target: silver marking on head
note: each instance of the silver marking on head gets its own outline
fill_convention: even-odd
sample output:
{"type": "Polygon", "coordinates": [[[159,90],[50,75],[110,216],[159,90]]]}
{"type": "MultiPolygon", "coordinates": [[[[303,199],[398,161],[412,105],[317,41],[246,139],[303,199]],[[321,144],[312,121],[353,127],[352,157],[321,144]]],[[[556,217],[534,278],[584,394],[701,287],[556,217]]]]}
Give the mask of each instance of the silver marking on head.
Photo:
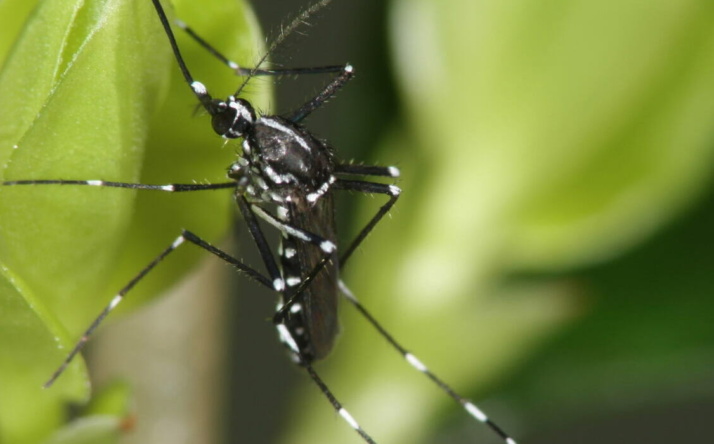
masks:
{"type": "Polygon", "coordinates": [[[393,185],[389,185],[389,190],[391,195],[394,196],[399,196],[401,193],[401,189],[398,187],[393,185]]]}
{"type": "Polygon", "coordinates": [[[228,107],[233,109],[236,110],[236,117],[240,116],[244,107],[235,100],[237,99],[233,96],[229,96],[231,97],[228,97],[228,101],[226,103],[228,107]]]}
{"type": "Polygon", "coordinates": [[[302,307],[301,304],[297,303],[294,303],[290,308],[290,312],[293,313],[298,313],[302,311],[302,307]]]}
{"type": "Polygon", "coordinates": [[[100,180],[90,180],[86,181],[87,185],[92,186],[102,186],[104,185],[104,181],[100,180]]]}
{"type": "Polygon", "coordinates": [[[397,167],[391,166],[387,168],[388,172],[389,173],[391,177],[399,177],[400,175],[400,171],[397,167]]]}
{"type": "Polygon", "coordinates": [[[344,71],[350,73],[352,73],[354,70],[353,66],[349,64],[348,64],[344,67],[344,71]]]}
{"type": "Polygon", "coordinates": [[[236,63],[232,61],[228,61],[228,65],[231,69],[236,70],[240,69],[240,66],[236,63]]]}
{"type": "Polygon", "coordinates": [[[296,251],[294,248],[288,247],[289,248],[285,248],[283,255],[285,258],[289,259],[295,256],[296,255],[296,251]]]}
{"type": "Polygon", "coordinates": [[[175,191],[175,189],[174,185],[165,185],[160,188],[164,191],[175,191]]]}
{"type": "Polygon", "coordinates": [[[247,121],[252,123],[254,120],[254,118],[250,111],[242,103],[238,108],[240,112],[240,117],[247,121]]]}

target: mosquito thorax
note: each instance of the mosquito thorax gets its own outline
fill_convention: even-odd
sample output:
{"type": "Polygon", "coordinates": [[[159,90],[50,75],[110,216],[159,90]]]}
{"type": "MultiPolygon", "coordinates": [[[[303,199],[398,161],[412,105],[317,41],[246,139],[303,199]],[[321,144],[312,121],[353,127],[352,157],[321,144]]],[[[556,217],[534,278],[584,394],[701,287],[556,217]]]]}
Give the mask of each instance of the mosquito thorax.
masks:
{"type": "Polygon", "coordinates": [[[246,100],[237,98],[234,96],[229,96],[225,101],[216,99],[212,101],[212,126],[214,131],[222,137],[231,139],[243,137],[256,120],[256,115],[253,106],[246,100]]]}

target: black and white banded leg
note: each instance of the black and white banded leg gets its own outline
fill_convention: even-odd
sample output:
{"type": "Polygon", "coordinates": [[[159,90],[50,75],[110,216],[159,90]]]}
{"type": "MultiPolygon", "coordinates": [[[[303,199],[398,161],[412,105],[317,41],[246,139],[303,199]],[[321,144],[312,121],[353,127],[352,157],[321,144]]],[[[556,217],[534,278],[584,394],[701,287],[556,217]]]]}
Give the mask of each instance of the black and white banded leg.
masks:
{"type": "MultiPolygon", "coordinates": [[[[202,239],[190,231],[184,230],[179,236],[124,286],[120,289],[85,331],[63,362],[55,371],[43,386],[48,389],[65,370],[74,358],[84,347],[91,336],[102,322],[124,299],[129,292],[148,274],[170,254],[186,242],[191,243],[207,251],[233,266],[251,279],[269,289],[274,290],[275,283],[241,261],[202,239]]],[[[341,404],[315,371],[309,363],[301,364],[340,416],[352,428],[368,443],[375,444],[374,440],[369,436],[354,418],[341,404]]]]}
{"type": "Polygon", "coordinates": [[[330,390],[314,370],[310,364],[302,364],[310,376],[311,378],[325,395],[335,410],[348,424],[351,427],[362,437],[365,442],[372,444],[377,444],[364,430],[353,417],[332,394],[330,390]]]}
{"type": "Polygon", "coordinates": [[[166,192],[188,192],[236,188],[236,182],[226,182],[211,184],[199,184],[195,183],[189,184],[174,184],[154,185],[135,183],[120,182],[99,180],[64,180],[58,179],[56,180],[11,180],[0,182],[0,186],[40,185],[60,185],[83,186],[145,190],[161,191],[166,192]]]}
{"type": "MultiPolygon", "coordinates": [[[[237,63],[229,59],[208,42],[199,35],[183,21],[176,19],[175,24],[190,36],[194,40],[222,63],[235,72],[236,75],[249,77],[256,76],[280,76],[289,75],[318,74],[335,73],[341,71],[345,65],[330,65],[318,67],[298,67],[269,69],[251,68],[242,67],[237,63]]],[[[283,40],[281,38],[270,46],[273,48],[283,40]]],[[[286,30],[282,31],[281,36],[287,35],[286,30]]]]}
{"type": "Polygon", "coordinates": [[[384,338],[393,346],[412,367],[425,375],[444,392],[461,405],[464,410],[472,417],[480,422],[485,424],[494,432],[508,444],[517,444],[515,440],[511,437],[498,425],[489,418],[483,411],[470,401],[457,393],[447,384],[427,368],[427,366],[417,357],[406,349],[388,332],[385,329],[359,301],[341,279],[339,285],[340,291],[345,297],[380,334],[384,338]]]}
{"type": "Polygon", "coordinates": [[[78,353],[82,350],[93,333],[103,321],[121,302],[130,291],[152,270],[170,254],[187,241],[215,255],[233,266],[248,277],[262,285],[272,289],[273,283],[251,267],[236,259],[187,230],[183,230],[181,234],[167,247],[132,278],[125,286],[121,288],[85,331],[63,362],[54,372],[44,386],[46,388],[50,387],[63,372],[78,353]]]}
{"type": "MultiPolygon", "coordinates": [[[[340,256],[340,265],[342,268],[352,254],[379,222],[390,210],[396,203],[401,193],[401,189],[398,186],[357,180],[338,179],[335,183],[335,189],[342,190],[355,191],[367,194],[383,194],[389,196],[389,199],[363,228],[347,248],[340,256]]],[[[384,168],[390,173],[398,173],[395,167],[384,168]]],[[[363,167],[373,169],[376,167],[363,167]]]]}
{"type": "MultiPolygon", "coordinates": [[[[499,425],[494,422],[479,408],[472,402],[458,394],[453,389],[434,373],[417,357],[401,345],[372,315],[359,301],[343,282],[339,279],[338,284],[341,293],[360,313],[392,346],[412,367],[425,375],[444,392],[458,403],[472,417],[487,426],[508,444],[516,444],[515,440],[506,433],[499,425]]],[[[342,253],[340,260],[340,268],[344,267],[345,263],[376,225],[389,211],[396,202],[400,194],[400,190],[397,186],[365,181],[338,179],[334,185],[336,189],[350,190],[368,194],[372,193],[388,195],[390,198],[361,230],[350,245],[342,253]]],[[[379,167],[355,165],[340,166],[340,173],[346,174],[384,176],[392,177],[398,175],[398,170],[392,167],[379,167]]],[[[303,281],[293,297],[275,315],[274,322],[280,322],[285,313],[298,297],[303,287],[308,285],[323,265],[323,260],[303,281]]]]}

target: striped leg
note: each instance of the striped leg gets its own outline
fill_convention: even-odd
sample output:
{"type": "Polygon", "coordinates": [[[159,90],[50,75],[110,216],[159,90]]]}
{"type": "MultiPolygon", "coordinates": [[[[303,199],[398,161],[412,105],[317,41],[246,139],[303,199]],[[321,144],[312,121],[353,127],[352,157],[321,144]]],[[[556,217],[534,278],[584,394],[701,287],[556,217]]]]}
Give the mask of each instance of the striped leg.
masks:
{"type": "Polygon", "coordinates": [[[168,192],[189,192],[236,188],[236,182],[230,182],[211,184],[174,184],[154,185],[135,183],[119,182],[99,180],[43,180],[14,180],[0,182],[0,186],[48,185],[92,186],[95,187],[118,188],[159,191],[168,192]]]}
{"type": "Polygon", "coordinates": [[[257,271],[212,245],[189,231],[183,230],[179,236],[125,285],[111,300],[90,325],[59,367],[55,371],[43,387],[49,388],[64,371],[73,359],[84,347],[91,336],[101,323],[110,313],[141,280],[173,251],[187,241],[204,249],[237,268],[251,279],[273,290],[273,283],[257,271]]]}
{"type": "MultiPolygon", "coordinates": [[[[338,74],[336,78],[325,87],[321,93],[303,105],[288,118],[294,122],[299,122],[329,99],[353,77],[353,69],[351,65],[333,65],[321,67],[265,70],[258,68],[244,68],[227,58],[209,43],[199,36],[183,22],[177,21],[178,26],[187,33],[200,45],[239,75],[246,76],[246,80],[232,96],[238,97],[250,78],[257,75],[268,75],[275,76],[295,74],[310,74],[333,73],[338,74]]],[[[160,21],[166,33],[180,69],[186,81],[204,108],[210,112],[213,108],[212,100],[205,87],[201,82],[196,81],[190,73],[180,52],[167,17],[159,0],[152,0],[160,21]]],[[[282,43],[285,38],[305,23],[314,14],[329,4],[331,0],[320,0],[306,9],[292,20],[281,32],[261,58],[257,62],[255,66],[258,67],[265,63],[274,50],[282,43]]]]}
{"type": "MultiPolygon", "coordinates": [[[[258,216],[263,219],[286,235],[294,237],[302,241],[319,247],[324,254],[323,258],[303,280],[296,286],[292,287],[288,276],[287,282],[280,281],[280,288],[274,284],[275,289],[283,294],[287,291],[291,292],[291,298],[279,309],[274,318],[274,322],[282,342],[292,350],[292,356],[296,356],[296,362],[305,369],[309,376],[344,421],[361,436],[366,443],[374,444],[375,442],[342,405],[323,381],[307,359],[303,357],[295,339],[286,326],[283,318],[278,317],[280,313],[285,313],[291,305],[298,301],[309,284],[325,266],[331,257],[331,253],[335,251],[336,247],[333,243],[316,235],[297,228],[285,223],[257,205],[249,204],[244,197],[237,198],[240,210],[243,214],[252,236],[268,269],[275,267],[275,258],[268,247],[263,234],[254,216],[258,216]]],[[[274,278],[273,282],[277,282],[274,278]]]]}
{"type": "Polygon", "coordinates": [[[306,370],[311,378],[322,392],[328,399],[337,413],[362,437],[365,442],[372,444],[376,444],[374,440],[366,433],[353,417],[341,404],[335,397],[324,382],[322,380],[315,371],[311,365],[304,363],[302,365],[306,370]]]}
{"type": "Polygon", "coordinates": [[[288,119],[293,122],[299,123],[312,112],[322,106],[327,101],[333,97],[341,89],[354,77],[354,68],[350,65],[346,64],[341,69],[338,75],[328,84],[327,84],[319,94],[307,102],[288,116],[288,119]]]}
{"type": "Polygon", "coordinates": [[[343,267],[346,262],[356,249],[365,239],[374,228],[396,203],[401,193],[401,189],[394,185],[389,185],[365,181],[338,179],[334,185],[337,189],[356,191],[367,194],[373,193],[386,195],[390,197],[388,201],[383,205],[366,225],[361,230],[352,242],[342,254],[340,258],[340,266],[343,267]]]}
{"type": "Polygon", "coordinates": [[[453,389],[433,373],[413,354],[407,350],[390,335],[385,329],[366,309],[358,300],[345,284],[340,280],[338,285],[343,294],[381,335],[396,349],[411,366],[425,375],[444,392],[461,405],[464,410],[471,416],[477,420],[485,424],[494,432],[508,444],[516,444],[516,441],[512,438],[498,425],[488,418],[488,416],[472,402],[456,393],[453,389]]]}
{"type": "Polygon", "coordinates": [[[342,65],[332,65],[317,67],[285,68],[267,69],[251,68],[243,67],[231,60],[200,36],[183,21],[176,19],[175,24],[185,32],[195,41],[221,62],[240,76],[278,76],[291,75],[338,73],[345,67],[342,65]]]}

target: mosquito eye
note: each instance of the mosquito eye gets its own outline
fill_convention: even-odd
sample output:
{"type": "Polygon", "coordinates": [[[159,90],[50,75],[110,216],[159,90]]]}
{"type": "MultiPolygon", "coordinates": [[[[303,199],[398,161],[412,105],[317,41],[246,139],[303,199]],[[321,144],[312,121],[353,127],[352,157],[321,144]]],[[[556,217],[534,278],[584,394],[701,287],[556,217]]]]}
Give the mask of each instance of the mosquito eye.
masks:
{"type": "Polygon", "coordinates": [[[215,113],[212,118],[212,126],[214,131],[219,135],[225,138],[237,138],[242,136],[242,132],[237,134],[236,135],[234,122],[236,121],[237,109],[227,106],[221,106],[215,113]]]}

